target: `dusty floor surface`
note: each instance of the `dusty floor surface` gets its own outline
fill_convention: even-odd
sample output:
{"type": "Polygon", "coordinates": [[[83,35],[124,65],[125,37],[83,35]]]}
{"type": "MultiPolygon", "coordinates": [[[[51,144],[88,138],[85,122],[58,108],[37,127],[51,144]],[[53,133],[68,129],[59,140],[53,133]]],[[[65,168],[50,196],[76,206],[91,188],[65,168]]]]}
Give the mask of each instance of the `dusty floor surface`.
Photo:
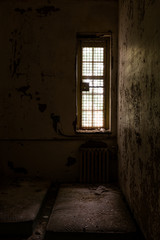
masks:
{"type": "Polygon", "coordinates": [[[97,233],[120,232],[136,232],[136,227],[126,207],[121,194],[118,188],[112,187],[99,186],[99,187],[79,185],[74,186],[68,185],[70,186],[62,186],[59,190],[58,194],[51,216],[47,227],[47,231],[56,232],[82,232],[97,233]]]}
{"type": "MultiPolygon", "coordinates": [[[[50,214],[54,204],[58,187],[54,185],[50,185],[50,183],[46,182],[40,182],[42,183],[41,187],[36,183],[36,197],[30,196],[29,197],[22,205],[27,207],[30,201],[33,203],[31,204],[32,208],[28,208],[28,212],[24,210],[24,217],[29,216],[30,219],[32,219],[32,215],[36,215],[34,214],[37,213],[37,208],[40,207],[40,210],[35,221],[35,218],[32,223],[34,227],[34,229],[33,234],[29,237],[14,237],[10,236],[6,237],[0,237],[0,240],[6,239],[9,240],[11,239],[16,240],[42,240],[44,237],[45,230],[47,225],[50,214]],[[42,203],[41,204],[37,206],[37,196],[39,198],[38,203],[42,203]]],[[[21,184],[23,185],[24,192],[23,196],[24,196],[28,193],[26,183],[28,182],[23,182],[22,180],[21,184]]],[[[33,189],[32,190],[32,186],[30,189],[31,190],[30,194],[33,195],[33,190],[34,189],[35,190],[34,182],[31,184],[33,185],[33,189]]],[[[4,186],[4,188],[0,191],[2,194],[5,193],[6,186],[4,186]]],[[[5,205],[2,197],[0,200],[1,205],[5,206],[5,205]]],[[[12,198],[14,194],[14,190],[12,189],[11,193],[10,191],[10,196],[12,196],[12,198]]],[[[3,211],[2,206],[0,211],[1,215],[6,211],[3,211]]],[[[18,204],[13,201],[12,203],[10,207],[13,207],[11,206],[18,204]]],[[[16,231],[19,231],[19,225],[16,225],[16,231]]],[[[17,186],[15,187],[19,187],[19,180],[17,184],[17,186]]],[[[17,206],[18,210],[20,210],[20,206],[17,206]]],[[[1,221],[5,219],[1,216],[1,221]]],[[[14,213],[16,211],[14,207],[13,209],[14,213]]],[[[21,220],[16,217],[16,218],[18,221],[21,220]]],[[[20,190],[18,190],[20,195],[21,195],[20,190]]],[[[20,199],[21,203],[22,203],[22,198],[20,199]]],[[[9,213],[11,213],[10,209],[9,208],[9,213]]],[[[16,184],[14,182],[12,186],[16,184]]],[[[6,206],[9,206],[9,202],[7,205],[6,206]]],[[[8,202],[10,201],[11,199],[9,200],[8,198],[8,202]]],[[[15,199],[17,197],[15,196],[14,196],[15,199]]]]}
{"type": "Polygon", "coordinates": [[[139,234],[135,223],[131,216],[121,193],[118,187],[111,185],[102,185],[98,186],[92,185],[62,185],[59,190],[46,230],[46,240],[59,239],[65,239],[69,240],[76,239],[105,239],[120,239],[127,240],[134,239],[139,239],[139,234]]]}
{"type": "MultiPolygon", "coordinates": [[[[124,206],[119,197],[119,190],[116,188],[111,188],[108,186],[96,186],[91,185],[87,188],[68,185],[63,185],[61,189],[58,185],[51,185],[47,193],[44,201],[39,213],[36,221],[34,225],[34,229],[33,234],[29,237],[10,237],[6,238],[0,237],[0,240],[31,240],[66,239],[76,239],[74,240],[83,239],[93,239],[99,240],[102,238],[94,238],[96,235],[90,235],[84,236],[80,235],[70,238],[70,236],[65,234],[60,236],[58,235],[54,237],[52,235],[55,227],[64,228],[64,223],[68,228],[61,229],[63,232],[68,231],[68,233],[71,231],[75,231],[74,226],[80,228],[83,235],[87,231],[101,231],[100,227],[104,227],[104,231],[106,231],[104,226],[107,218],[112,219],[108,226],[113,231],[120,231],[121,226],[123,231],[136,231],[135,226],[131,219],[128,215],[128,211],[122,212],[124,206]],[[86,211],[88,213],[88,217],[85,219],[80,218],[75,221],[76,214],[80,214],[81,218],[86,211]],[[109,204],[105,211],[103,204],[109,204]],[[65,215],[67,212],[69,208],[70,213],[69,216],[65,215]],[[80,207],[76,206],[77,202],[80,203],[80,207]],[[67,226],[71,226],[72,224],[75,225],[70,228],[67,226]],[[98,220],[98,215],[101,217],[98,220]],[[63,219],[63,222],[58,220],[63,219]],[[58,194],[58,201],[57,198],[57,192],[58,194]],[[92,209],[92,215],[90,213],[92,209]],[[54,227],[54,222],[56,224],[54,227]],[[48,231],[50,233],[47,235],[48,231]]],[[[119,240],[127,238],[121,237],[117,238],[117,235],[105,238],[110,240],[115,239],[119,240]]],[[[130,238],[130,235],[127,240],[133,239],[138,240],[142,238],[130,238]]]]}

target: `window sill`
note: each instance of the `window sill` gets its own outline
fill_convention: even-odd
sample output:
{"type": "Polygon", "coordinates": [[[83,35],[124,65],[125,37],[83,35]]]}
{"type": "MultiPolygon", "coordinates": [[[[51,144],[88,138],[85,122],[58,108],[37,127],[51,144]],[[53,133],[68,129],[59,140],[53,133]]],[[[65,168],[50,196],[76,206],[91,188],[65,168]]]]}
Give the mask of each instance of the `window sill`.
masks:
{"type": "Polygon", "coordinates": [[[112,133],[111,130],[107,130],[102,128],[98,129],[94,129],[96,130],[88,129],[80,129],[76,130],[76,133],[83,134],[111,134],[112,133]]]}

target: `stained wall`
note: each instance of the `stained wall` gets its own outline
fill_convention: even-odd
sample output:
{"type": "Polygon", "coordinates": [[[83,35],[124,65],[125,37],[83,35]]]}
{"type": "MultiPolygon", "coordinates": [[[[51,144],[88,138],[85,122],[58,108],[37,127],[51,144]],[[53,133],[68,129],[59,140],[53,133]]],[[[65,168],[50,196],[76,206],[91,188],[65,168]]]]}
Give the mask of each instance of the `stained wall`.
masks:
{"type": "Polygon", "coordinates": [[[160,39],[159,14],[160,4],[160,0],[120,0],[119,5],[119,73],[118,100],[119,104],[118,109],[118,135],[119,157],[119,178],[121,186],[133,213],[143,232],[147,240],[158,240],[160,237],[160,230],[159,226],[160,218],[160,133],[160,62],[160,53],[159,49],[160,39]]]}
{"type": "Polygon", "coordinates": [[[48,177],[54,181],[77,181],[79,178],[79,159],[80,155],[79,148],[81,144],[89,140],[104,141],[111,147],[116,145],[116,130],[117,126],[116,121],[116,106],[117,102],[116,95],[117,71],[117,52],[118,38],[117,34],[118,24],[118,10],[117,1],[99,0],[101,1],[87,0],[21,0],[0,0],[0,29],[1,33],[0,44],[1,48],[0,61],[1,66],[0,77],[0,150],[1,176],[19,175],[48,177]],[[112,95],[111,99],[112,111],[112,132],[108,135],[105,134],[95,135],[76,134],[74,130],[76,117],[76,63],[77,41],[77,33],[88,33],[107,32],[112,31],[112,68],[111,83],[112,95]],[[61,134],[56,130],[60,128],[61,134]]]}

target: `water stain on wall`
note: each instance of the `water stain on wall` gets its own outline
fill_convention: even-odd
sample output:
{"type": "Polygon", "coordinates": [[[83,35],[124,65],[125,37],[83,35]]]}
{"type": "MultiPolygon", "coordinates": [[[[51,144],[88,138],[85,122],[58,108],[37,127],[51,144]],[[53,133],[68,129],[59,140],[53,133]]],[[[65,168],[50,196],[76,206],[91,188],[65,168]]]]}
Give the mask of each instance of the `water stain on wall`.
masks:
{"type": "Polygon", "coordinates": [[[31,12],[32,10],[32,8],[25,9],[19,8],[15,8],[15,12],[17,12],[23,15],[23,14],[27,12],[31,12]]]}
{"type": "Polygon", "coordinates": [[[50,116],[52,120],[52,125],[55,132],[57,133],[58,131],[58,124],[60,121],[60,116],[58,115],[56,115],[53,113],[52,112],[50,116]]]}
{"type": "Polygon", "coordinates": [[[128,13],[128,18],[131,19],[133,19],[133,0],[131,0],[129,3],[128,10],[127,15],[128,13]]]}
{"type": "Polygon", "coordinates": [[[41,17],[45,17],[54,13],[55,12],[59,11],[61,9],[54,7],[56,6],[43,6],[45,7],[37,8],[36,11],[39,15],[41,17]]]}
{"type": "Polygon", "coordinates": [[[38,107],[40,112],[44,112],[46,110],[47,106],[46,104],[38,104],[38,107]]]}
{"type": "Polygon", "coordinates": [[[136,142],[139,148],[142,144],[142,139],[140,133],[139,133],[135,131],[136,138],[136,142]]]}
{"type": "Polygon", "coordinates": [[[11,31],[11,36],[9,40],[9,41],[11,44],[12,58],[11,56],[10,63],[10,68],[9,66],[11,75],[12,79],[15,75],[17,75],[18,70],[20,65],[21,59],[22,44],[20,38],[21,40],[21,31],[18,31],[16,28],[12,33],[11,31]]]}
{"type": "Polygon", "coordinates": [[[28,86],[23,86],[19,88],[16,88],[17,91],[22,93],[21,95],[21,99],[23,96],[31,97],[29,98],[32,99],[32,94],[31,93],[27,93],[28,89],[29,91],[30,85],[26,85],[28,86]]]}
{"type": "Polygon", "coordinates": [[[47,78],[54,78],[55,76],[56,75],[52,74],[41,72],[41,80],[43,83],[46,79],[47,78]]]}
{"type": "Polygon", "coordinates": [[[139,12],[138,18],[140,24],[144,19],[145,13],[145,0],[139,0],[138,3],[138,14],[139,12]]]}
{"type": "Polygon", "coordinates": [[[16,173],[23,174],[27,174],[28,172],[25,168],[21,167],[14,167],[14,163],[12,161],[8,161],[8,167],[16,173]]]}
{"type": "Polygon", "coordinates": [[[120,62],[125,64],[120,64],[119,91],[119,136],[118,140],[119,148],[119,160],[120,178],[121,186],[136,218],[147,239],[153,239],[158,240],[160,235],[159,227],[158,227],[160,207],[160,192],[159,188],[160,180],[159,174],[160,164],[159,158],[160,154],[160,150],[159,146],[160,140],[160,119],[159,88],[159,67],[157,63],[159,56],[159,51],[157,51],[159,39],[158,24],[158,13],[157,8],[159,1],[145,0],[134,1],[130,0],[122,0],[120,3],[120,29],[119,33],[120,47],[120,62]],[[130,18],[129,9],[133,3],[133,19],[130,18]],[[130,46],[130,49],[126,47],[124,46],[130,46]]]}

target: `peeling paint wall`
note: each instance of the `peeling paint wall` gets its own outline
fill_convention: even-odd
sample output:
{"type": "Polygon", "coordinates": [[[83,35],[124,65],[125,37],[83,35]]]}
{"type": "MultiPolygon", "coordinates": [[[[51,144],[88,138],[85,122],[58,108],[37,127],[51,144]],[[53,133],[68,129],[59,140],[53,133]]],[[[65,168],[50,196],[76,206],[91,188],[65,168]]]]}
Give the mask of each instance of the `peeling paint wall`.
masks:
{"type": "Polygon", "coordinates": [[[84,1],[72,0],[29,0],[25,1],[15,0],[8,0],[4,1],[0,1],[0,24],[1,34],[0,43],[1,47],[0,62],[1,66],[0,79],[0,137],[1,159],[2,172],[6,175],[11,175],[17,172],[29,175],[37,175],[51,178],[55,181],[77,181],[79,174],[79,148],[82,143],[93,138],[93,136],[76,135],[74,129],[75,129],[76,107],[76,67],[77,33],[85,33],[105,32],[112,31],[113,35],[113,58],[112,81],[112,133],[110,136],[102,135],[94,136],[94,139],[104,141],[110,146],[116,145],[116,106],[117,50],[118,8],[117,1],[101,1],[88,0],[84,1]]]}
{"type": "Polygon", "coordinates": [[[119,174],[120,184],[132,210],[147,240],[160,240],[160,230],[159,226],[160,220],[160,93],[160,53],[159,49],[160,39],[159,14],[160,4],[160,0],[120,0],[119,7],[119,76],[118,99],[119,103],[118,112],[118,135],[119,157],[119,174]]]}

